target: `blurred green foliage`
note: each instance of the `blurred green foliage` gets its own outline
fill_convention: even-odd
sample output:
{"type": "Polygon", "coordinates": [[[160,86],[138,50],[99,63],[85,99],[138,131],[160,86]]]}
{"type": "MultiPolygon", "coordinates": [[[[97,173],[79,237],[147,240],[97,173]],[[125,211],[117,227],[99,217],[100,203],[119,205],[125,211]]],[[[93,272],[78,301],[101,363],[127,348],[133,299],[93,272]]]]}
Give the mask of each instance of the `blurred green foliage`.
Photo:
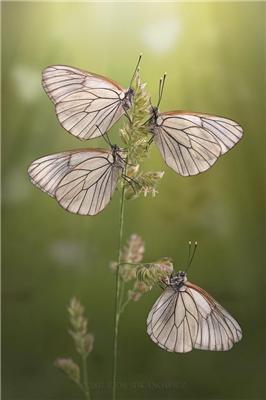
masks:
{"type": "MultiPolygon", "coordinates": [[[[139,233],[146,241],[146,262],[165,256],[172,257],[178,270],[185,261],[188,240],[199,240],[199,249],[190,272],[190,280],[205,288],[239,320],[244,332],[244,339],[229,352],[221,353],[194,351],[185,355],[169,354],[153,344],[146,333],[146,317],[160,290],[154,290],[135,304],[129,306],[121,322],[119,355],[120,399],[264,399],[265,365],[263,354],[265,347],[265,277],[263,265],[265,254],[263,215],[264,200],[263,183],[265,155],[265,2],[152,3],[4,2],[2,6],[3,148],[2,160],[3,165],[3,396],[5,400],[79,399],[79,393],[52,365],[57,356],[73,355],[71,340],[66,332],[67,318],[66,306],[73,294],[82,300],[89,318],[89,330],[95,335],[95,345],[89,361],[90,379],[95,399],[109,399],[110,395],[114,286],[114,277],[108,269],[109,262],[117,255],[119,199],[118,193],[104,212],[95,217],[82,217],[69,214],[29,183],[26,172],[28,164],[34,159],[49,153],[82,147],[107,147],[102,139],[82,143],[60,128],[51,103],[41,87],[41,70],[48,65],[58,63],[76,66],[108,76],[126,87],[130,80],[139,53],[143,51],[142,76],[155,103],[158,98],[158,79],[166,70],[168,74],[161,110],[183,109],[213,113],[233,118],[245,128],[244,140],[205,174],[183,179],[165,166],[157,150],[153,148],[151,158],[145,162],[146,169],[165,170],[158,197],[128,201],[126,205],[126,234],[139,233]]],[[[117,142],[119,122],[112,130],[112,141],[117,142]]]]}

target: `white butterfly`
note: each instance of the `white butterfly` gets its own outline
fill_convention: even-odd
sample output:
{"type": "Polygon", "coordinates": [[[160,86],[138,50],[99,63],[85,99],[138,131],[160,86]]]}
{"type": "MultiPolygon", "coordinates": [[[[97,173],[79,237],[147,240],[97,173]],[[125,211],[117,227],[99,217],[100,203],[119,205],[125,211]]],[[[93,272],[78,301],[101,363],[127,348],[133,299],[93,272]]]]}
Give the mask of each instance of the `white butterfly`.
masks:
{"type": "Polygon", "coordinates": [[[236,320],[214,299],[203,289],[187,281],[186,272],[180,271],[171,276],[166,283],[167,286],[152,308],[148,316],[147,323],[147,331],[152,340],[162,348],[170,352],[186,353],[194,349],[217,351],[225,351],[231,349],[233,344],[241,340],[242,336],[242,332],[240,327],[236,320]]]}
{"type": "Polygon", "coordinates": [[[165,75],[160,81],[158,106],[151,108],[151,116],[147,123],[148,129],[152,135],[152,139],[156,144],[167,165],[180,175],[185,176],[196,175],[209,169],[217,160],[222,155],[232,148],[241,138],[243,134],[243,130],[238,123],[230,119],[218,116],[200,113],[181,111],[160,112],[158,108],[161,100],[165,81],[165,75]]]}
{"type": "MultiPolygon", "coordinates": [[[[43,87],[55,106],[56,113],[59,121],[66,130],[75,136],[82,140],[92,139],[102,135],[109,130],[116,121],[130,109],[134,94],[133,88],[125,89],[117,83],[103,76],[72,67],[63,65],[54,65],[48,67],[43,71],[42,78],[43,87]]],[[[135,72],[137,70],[140,60],[140,56],[135,72]]],[[[131,84],[135,75],[134,73],[131,84]]]]}
{"type": "Polygon", "coordinates": [[[97,214],[105,208],[111,199],[116,187],[119,177],[123,175],[123,171],[125,166],[125,160],[121,149],[114,145],[111,150],[95,149],[82,149],[63,152],[42,157],[32,162],[28,169],[28,173],[33,184],[57,200],[58,203],[65,209],[70,212],[82,215],[93,215],[97,214]]]}

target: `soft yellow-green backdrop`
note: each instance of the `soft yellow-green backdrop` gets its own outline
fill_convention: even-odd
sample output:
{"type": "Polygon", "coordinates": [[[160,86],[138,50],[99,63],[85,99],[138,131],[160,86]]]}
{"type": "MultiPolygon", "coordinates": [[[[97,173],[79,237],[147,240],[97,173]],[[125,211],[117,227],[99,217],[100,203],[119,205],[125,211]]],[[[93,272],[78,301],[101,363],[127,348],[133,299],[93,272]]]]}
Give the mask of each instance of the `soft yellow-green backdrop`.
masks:
{"type": "MultiPolygon", "coordinates": [[[[41,70],[49,64],[67,64],[106,75],[127,87],[139,53],[143,51],[142,76],[155,103],[158,97],[158,79],[166,70],[168,74],[161,110],[185,109],[223,115],[239,121],[245,132],[244,139],[208,172],[192,178],[182,178],[166,167],[155,146],[145,168],[166,170],[157,198],[144,198],[126,203],[125,234],[138,233],[146,240],[146,261],[165,256],[173,257],[177,270],[185,263],[188,240],[199,240],[200,246],[188,278],[207,290],[239,320],[244,332],[244,339],[229,352],[219,353],[195,351],[185,355],[170,354],[155,346],[146,334],[146,316],[160,291],[154,290],[136,303],[130,305],[121,322],[119,353],[119,399],[262,399],[265,380],[265,298],[263,223],[263,182],[265,154],[265,3],[253,2],[160,3],[4,2],[2,6],[3,40],[2,44],[3,108],[3,338],[4,400],[73,400],[82,398],[74,386],[52,366],[56,356],[74,356],[71,340],[66,331],[67,319],[66,306],[71,296],[78,296],[86,307],[90,329],[95,334],[95,348],[88,361],[94,399],[110,399],[114,294],[114,276],[109,272],[108,263],[116,257],[118,244],[119,192],[104,212],[95,217],[84,217],[68,214],[51,199],[30,184],[26,172],[28,163],[44,154],[86,146],[64,131],[57,121],[53,107],[41,86],[41,70]]],[[[119,123],[111,132],[112,141],[117,142],[119,123]]],[[[94,147],[107,145],[100,139],[87,144],[94,147]]]]}

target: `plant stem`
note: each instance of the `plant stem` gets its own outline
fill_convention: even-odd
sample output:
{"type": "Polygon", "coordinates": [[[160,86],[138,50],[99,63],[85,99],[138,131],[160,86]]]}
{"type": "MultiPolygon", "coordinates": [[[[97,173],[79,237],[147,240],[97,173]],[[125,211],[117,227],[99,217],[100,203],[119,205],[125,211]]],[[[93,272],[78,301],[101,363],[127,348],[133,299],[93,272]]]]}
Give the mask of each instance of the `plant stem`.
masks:
{"type": "Polygon", "coordinates": [[[120,267],[122,252],[123,227],[124,225],[124,212],[125,190],[125,183],[123,186],[121,195],[120,212],[120,218],[119,239],[118,260],[118,264],[116,272],[116,281],[115,304],[114,327],[113,353],[113,373],[112,396],[112,400],[116,400],[117,368],[117,361],[118,339],[119,322],[120,316],[120,309],[119,311],[120,301],[121,282],[120,273],[120,267]]]}
{"type": "Polygon", "coordinates": [[[120,266],[126,265],[137,266],[150,266],[151,264],[155,264],[150,262],[144,263],[136,263],[126,262],[122,262],[124,263],[120,263],[120,266]]]}
{"type": "Polygon", "coordinates": [[[128,298],[122,305],[120,311],[120,315],[123,313],[126,307],[130,301],[132,299],[128,298]]]}
{"type": "Polygon", "coordinates": [[[123,302],[125,287],[125,282],[123,281],[122,280],[120,293],[119,304],[119,313],[121,316],[121,310],[123,302]]]}
{"type": "Polygon", "coordinates": [[[87,363],[87,356],[82,356],[82,366],[83,372],[84,390],[86,400],[91,400],[91,397],[89,387],[88,380],[87,363]]]}

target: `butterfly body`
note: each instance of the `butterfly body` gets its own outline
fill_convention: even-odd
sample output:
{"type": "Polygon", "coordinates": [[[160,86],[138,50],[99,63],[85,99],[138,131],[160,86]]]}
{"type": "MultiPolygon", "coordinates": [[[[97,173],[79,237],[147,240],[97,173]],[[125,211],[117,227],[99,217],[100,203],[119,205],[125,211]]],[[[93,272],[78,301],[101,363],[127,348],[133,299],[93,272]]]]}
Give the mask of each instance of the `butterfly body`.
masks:
{"type": "Polygon", "coordinates": [[[134,90],[132,88],[128,88],[126,91],[121,93],[120,95],[120,99],[122,102],[122,106],[124,109],[125,110],[129,110],[131,108],[133,100],[134,94],[134,90]]]}
{"type": "Polygon", "coordinates": [[[187,280],[186,272],[180,271],[172,276],[165,281],[166,287],[161,295],[152,308],[148,316],[147,323],[147,331],[152,340],[162,348],[170,352],[186,353],[190,351],[194,348],[203,350],[220,351],[225,351],[230,349],[233,345],[241,339],[242,333],[240,326],[234,318],[215,300],[205,291],[187,280]]]}
{"type": "Polygon", "coordinates": [[[202,113],[193,113],[179,110],[161,113],[157,107],[151,107],[151,116],[148,122],[148,129],[152,135],[152,137],[167,165],[180,175],[185,176],[194,176],[207,170],[216,162],[218,158],[229,150],[241,139],[243,132],[242,128],[234,121],[226,118],[202,113]]]}
{"type": "Polygon", "coordinates": [[[117,83],[103,76],[72,67],[63,65],[53,65],[44,69],[42,76],[42,84],[45,91],[54,104],[58,119],[62,126],[69,132],[80,139],[85,140],[95,138],[104,135],[113,125],[116,122],[131,108],[134,94],[133,88],[125,89],[117,83]]]}
{"type": "Polygon", "coordinates": [[[125,164],[123,153],[118,146],[113,145],[111,150],[95,149],[85,149],[69,151],[45,156],[34,161],[28,168],[28,173],[32,183],[40,189],[56,199],[59,204],[65,209],[70,212],[82,215],[96,215],[106,207],[110,200],[116,188],[118,181],[122,174],[125,164]]]}
{"type": "Polygon", "coordinates": [[[111,145],[112,155],[113,159],[112,163],[118,168],[122,169],[123,170],[125,166],[125,159],[123,155],[123,151],[118,147],[120,146],[115,145],[111,145]]]}
{"type": "Polygon", "coordinates": [[[184,271],[180,271],[176,274],[171,275],[169,279],[166,281],[166,285],[170,286],[172,288],[177,292],[181,290],[181,291],[185,289],[185,284],[187,281],[187,277],[185,272],[184,271]]]}

